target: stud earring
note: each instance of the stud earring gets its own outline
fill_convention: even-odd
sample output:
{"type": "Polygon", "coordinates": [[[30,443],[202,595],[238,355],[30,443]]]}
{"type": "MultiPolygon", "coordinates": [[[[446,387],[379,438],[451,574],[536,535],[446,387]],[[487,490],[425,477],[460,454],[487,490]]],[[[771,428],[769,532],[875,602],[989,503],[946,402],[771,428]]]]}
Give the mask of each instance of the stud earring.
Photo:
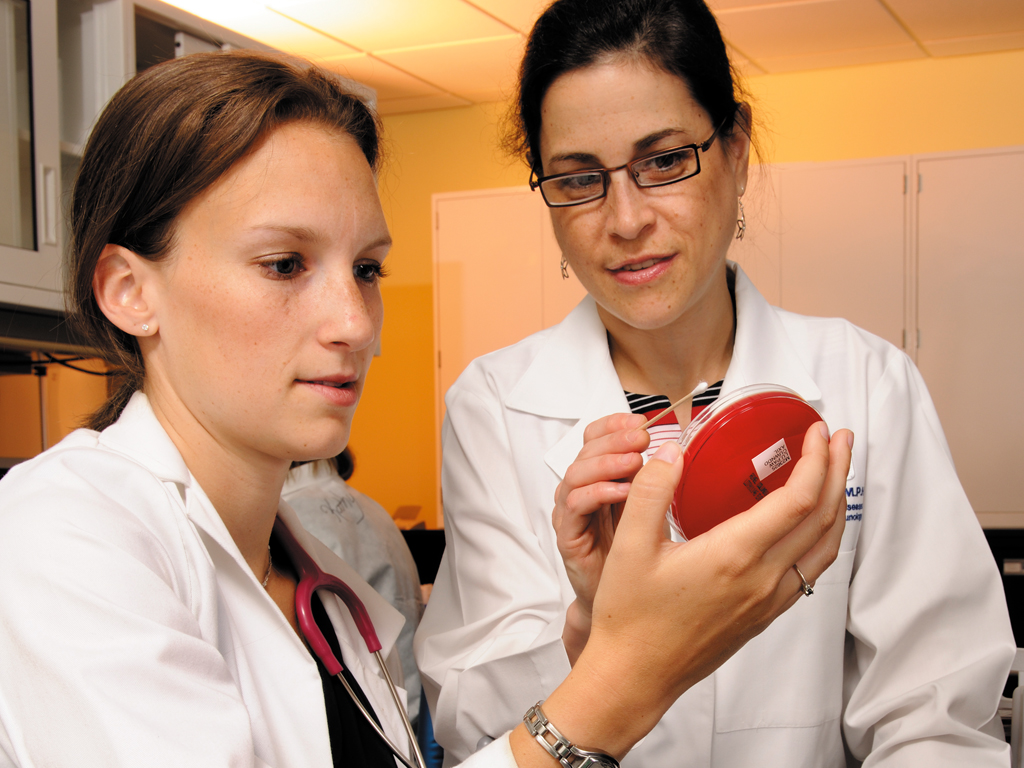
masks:
{"type": "Polygon", "coordinates": [[[569,276],[567,268],[567,262],[564,256],[562,256],[560,263],[561,274],[563,279],[568,279],[569,276]]]}
{"type": "Polygon", "coordinates": [[[141,326],[141,330],[144,332],[148,332],[149,328],[148,324],[142,324],[141,326]]]}
{"type": "Polygon", "coordinates": [[[745,234],[746,226],[744,207],[741,198],[738,198],[739,214],[737,221],[737,230],[735,239],[742,240],[745,234]]]}

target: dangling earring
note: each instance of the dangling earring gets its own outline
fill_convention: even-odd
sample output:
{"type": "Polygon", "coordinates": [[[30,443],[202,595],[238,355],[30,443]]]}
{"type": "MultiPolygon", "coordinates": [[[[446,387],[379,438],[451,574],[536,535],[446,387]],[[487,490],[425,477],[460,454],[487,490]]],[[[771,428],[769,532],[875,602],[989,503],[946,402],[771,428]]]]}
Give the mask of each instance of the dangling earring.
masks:
{"type": "Polygon", "coordinates": [[[737,230],[735,239],[742,240],[744,237],[746,226],[744,207],[741,198],[738,198],[739,214],[737,221],[737,230]]]}
{"type": "Polygon", "coordinates": [[[563,279],[568,279],[569,277],[567,266],[567,262],[563,254],[560,262],[561,274],[563,279]]]}

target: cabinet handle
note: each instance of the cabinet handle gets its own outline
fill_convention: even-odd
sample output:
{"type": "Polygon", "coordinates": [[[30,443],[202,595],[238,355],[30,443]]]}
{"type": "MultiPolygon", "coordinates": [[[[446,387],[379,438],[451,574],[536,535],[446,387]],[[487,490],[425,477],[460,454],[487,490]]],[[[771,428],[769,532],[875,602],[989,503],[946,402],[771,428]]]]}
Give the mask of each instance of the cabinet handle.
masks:
{"type": "Polygon", "coordinates": [[[43,242],[47,245],[57,245],[57,225],[58,207],[57,184],[57,174],[54,168],[42,166],[43,208],[42,222],[43,226],[43,242]]]}

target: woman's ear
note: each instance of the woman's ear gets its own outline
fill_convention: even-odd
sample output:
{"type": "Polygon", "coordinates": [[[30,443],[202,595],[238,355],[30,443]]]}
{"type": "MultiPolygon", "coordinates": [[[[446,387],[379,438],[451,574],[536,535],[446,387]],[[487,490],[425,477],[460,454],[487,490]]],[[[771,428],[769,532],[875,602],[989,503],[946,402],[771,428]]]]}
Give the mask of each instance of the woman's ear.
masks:
{"type": "Polygon", "coordinates": [[[750,133],[751,127],[751,113],[749,105],[744,102],[739,105],[731,134],[724,142],[727,148],[733,168],[738,196],[742,196],[747,185],[751,145],[750,133]]]}
{"type": "Polygon", "coordinates": [[[154,275],[151,263],[126,248],[108,243],[99,256],[93,276],[92,287],[99,308],[111,323],[127,333],[137,336],[151,336],[157,331],[157,323],[152,299],[154,294],[152,283],[154,275]]]}

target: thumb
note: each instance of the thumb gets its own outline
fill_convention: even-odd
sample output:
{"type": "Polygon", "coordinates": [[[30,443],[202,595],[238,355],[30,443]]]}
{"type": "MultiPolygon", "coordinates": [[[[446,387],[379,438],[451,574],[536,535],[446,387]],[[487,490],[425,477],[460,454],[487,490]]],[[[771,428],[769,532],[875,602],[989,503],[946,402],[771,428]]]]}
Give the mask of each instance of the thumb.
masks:
{"type": "Polygon", "coordinates": [[[664,541],[665,516],[682,473],[683,461],[681,449],[677,442],[671,441],[662,445],[633,479],[622,516],[616,533],[614,550],[621,538],[625,545],[648,547],[664,541]]]}

